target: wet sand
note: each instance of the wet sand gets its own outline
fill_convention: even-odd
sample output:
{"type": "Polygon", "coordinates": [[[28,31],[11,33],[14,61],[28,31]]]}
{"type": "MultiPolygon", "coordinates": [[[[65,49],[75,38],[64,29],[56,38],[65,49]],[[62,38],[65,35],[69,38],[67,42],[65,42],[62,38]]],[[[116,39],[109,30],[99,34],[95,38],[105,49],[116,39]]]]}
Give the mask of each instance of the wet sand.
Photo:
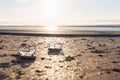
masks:
{"type": "Polygon", "coordinates": [[[107,38],[85,37],[47,37],[41,36],[43,37],[37,36],[15,36],[9,35],[11,36],[1,35],[0,38],[0,80],[120,80],[120,38],[107,38]],[[36,46],[37,49],[36,54],[36,60],[34,61],[30,61],[26,60],[21,61],[17,58],[19,58],[18,53],[18,49],[21,44],[27,44],[36,46]],[[53,54],[48,54],[48,44],[52,42],[63,43],[61,54],[51,55],[53,54]]]}

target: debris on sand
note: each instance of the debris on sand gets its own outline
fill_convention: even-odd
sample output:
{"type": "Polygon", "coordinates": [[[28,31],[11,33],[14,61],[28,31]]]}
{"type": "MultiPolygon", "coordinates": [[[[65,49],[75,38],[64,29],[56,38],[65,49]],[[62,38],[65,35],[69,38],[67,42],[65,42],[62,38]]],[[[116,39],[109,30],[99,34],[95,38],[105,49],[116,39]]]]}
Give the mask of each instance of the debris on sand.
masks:
{"type": "Polygon", "coordinates": [[[82,54],[78,54],[74,57],[78,57],[82,56],[82,54]]]}
{"type": "Polygon", "coordinates": [[[96,48],[94,47],[90,47],[87,49],[93,50],[96,48]]]}
{"type": "Polygon", "coordinates": [[[120,63],[117,61],[112,61],[112,63],[120,63]]]}
{"type": "Polygon", "coordinates": [[[0,54],[0,57],[4,57],[8,55],[6,54],[0,54]]]}
{"type": "Polygon", "coordinates": [[[70,56],[69,56],[65,58],[65,61],[70,61],[75,60],[75,58],[70,56]]]}
{"type": "Polygon", "coordinates": [[[40,73],[44,71],[38,70],[34,71],[38,73],[40,73]]]}
{"type": "Polygon", "coordinates": [[[12,62],[15,66],[18,62],[15,60],[11,60],[11,64],[12,62]]]}
{"type": "Polygon", "coordinates": [[[23,75],[24,73],[22,69],[18,69],[14,71],[16,72],[15,73],[19,75],[23,75]]]}
{"type": "Polygon", "coordinates": [[[99,57],[103,57],[105,55],[98,55],[99,57]]]}
{"type": "Polygon", "coordinates": [[[49,80],[47,77],[46,80],[49,80]]]}
{"type": "Polygon", "coordinates": [[[14,57],[18,57],[20,55],[16,54],[11,54],[10,56],[14,57]]]}
{"type": "Polygon", "coordinates": [[[82,74],[81,76],[78,77],[82,79],[83,79],[83,78],[82,74]]]}
{"type": "Polygon", "coordinates": [[[120,69],[114,68],[116,69],[112,69],[112,71],[120,73],[120,69]]]}
{"type": "Polygon", "coordinates": [[[45,60],[45,58],[41,58],[41,60],[45,60]]]}
{"type": "Polygon", "coordinates": [[[101,50],[97,50],[97,49],[93,51],[90,52],[95,53],[105,53],[105,51],[101,50]]]}
{"type": "Polygon", "coordinates": [[[47,66],[44,67],[46,68],[50,68],[51,69],[53,67],[47,66]]]}
{"type": "Polygon", "coordinates": [[[4,47],[5,46],[0,46],[0,49],[3,49],[4,47]]]}

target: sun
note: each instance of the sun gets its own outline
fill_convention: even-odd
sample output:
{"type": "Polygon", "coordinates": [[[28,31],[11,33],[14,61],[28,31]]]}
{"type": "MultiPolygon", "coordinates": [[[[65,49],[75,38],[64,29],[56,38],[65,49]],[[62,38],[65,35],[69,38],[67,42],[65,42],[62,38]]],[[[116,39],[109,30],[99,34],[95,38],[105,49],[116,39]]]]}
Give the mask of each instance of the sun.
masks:
{"type": "Polygon", "coordinates": [[[59,18],[60,18],[61,9],[61,5],[60,0],[43,0],[42,3],[42,13],[44,14],[42,14],[45,21],[55,21],[59,18]]]}
{"type": "Polygon", "coordinates": [[[43,16],[43,20],[47,23],[43,24],[46,26],[45,29],[46,30],[52,32],[56,31],[58,29],[56,24],[57,24],[58,19],[60,18],[61,10],[62,9],[61,6],[60,0],[43,0],[42,3],[42,11],[43,15],[42,13],[43,16]]]}

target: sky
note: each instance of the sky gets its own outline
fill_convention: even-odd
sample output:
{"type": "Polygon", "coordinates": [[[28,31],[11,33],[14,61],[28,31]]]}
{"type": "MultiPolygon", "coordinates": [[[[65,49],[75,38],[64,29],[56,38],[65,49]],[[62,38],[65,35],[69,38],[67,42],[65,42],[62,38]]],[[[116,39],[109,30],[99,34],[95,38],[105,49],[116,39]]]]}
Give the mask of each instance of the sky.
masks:
{"type": "Polygon", "coordinates": [[[88,24],[86,25],[93,24],[120,24],[120,0],[0,0],[0,25],[81,25],[88,24]]]}

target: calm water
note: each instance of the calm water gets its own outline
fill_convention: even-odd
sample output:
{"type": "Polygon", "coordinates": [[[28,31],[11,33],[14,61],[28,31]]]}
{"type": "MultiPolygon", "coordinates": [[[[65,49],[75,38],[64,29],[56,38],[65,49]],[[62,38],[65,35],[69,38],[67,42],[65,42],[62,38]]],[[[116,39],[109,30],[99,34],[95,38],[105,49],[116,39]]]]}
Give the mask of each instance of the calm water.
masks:
{"type": "MultiPolygon", "coordinates": [[[[56,28],[57,31],[62,31],[62,30],[69,31],[70,30],[70,31],[116,31],[116,32],[120,32],[120,27],[52,27],[52,28],[56,28]]],[[[37,27],[29,27],[29,26],[25,26],[24,28],[23,26],[18,26],[16,27],[14,26],[13,28],[12,26],[0,26],[0,30],[48,30],[48,28],[51,28],[51,27],[48,26],[48,27],[39,27],[37,26],[37,27]],[[47,29],[46,29],[47,28],[47,29]]]]}

